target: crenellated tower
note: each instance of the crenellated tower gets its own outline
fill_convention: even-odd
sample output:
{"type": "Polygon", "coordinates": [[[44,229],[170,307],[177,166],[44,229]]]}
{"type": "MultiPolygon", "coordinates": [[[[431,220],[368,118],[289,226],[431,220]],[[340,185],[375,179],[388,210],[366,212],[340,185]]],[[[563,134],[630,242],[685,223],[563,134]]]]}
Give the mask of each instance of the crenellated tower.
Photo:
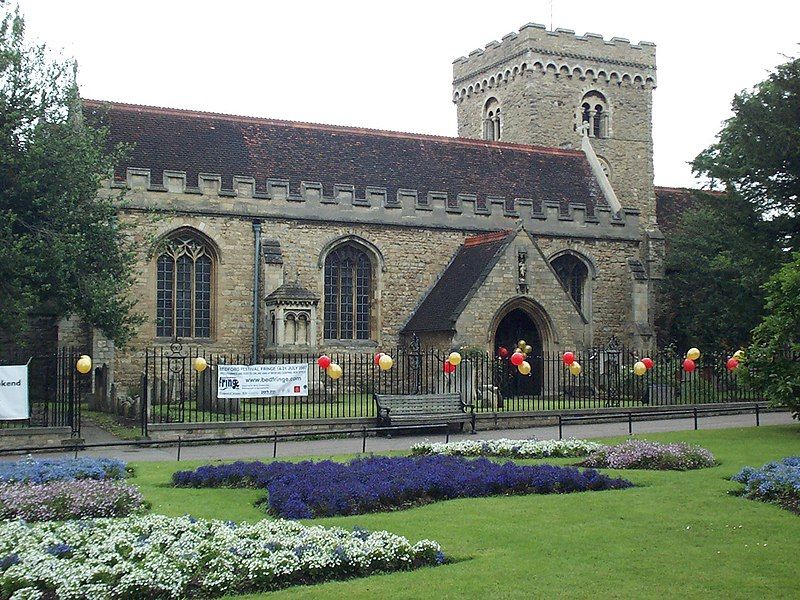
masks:
{"type": "Polygon", "coordinates": [[[580,36],[567,29],[547,30],[542,24],[526,24],[520,30],[453,61],[453,101],[457,104],[458,136],[545,146],[581,148],[582,136],[586,134],[622,205],[641,211],[642,224],[655,223],[655,202],[653,184],[652,93],[656,83],[655,45],[648,42],[633,44],[621,37],[605,41],[602,36],[590,33],[580,36]]]}

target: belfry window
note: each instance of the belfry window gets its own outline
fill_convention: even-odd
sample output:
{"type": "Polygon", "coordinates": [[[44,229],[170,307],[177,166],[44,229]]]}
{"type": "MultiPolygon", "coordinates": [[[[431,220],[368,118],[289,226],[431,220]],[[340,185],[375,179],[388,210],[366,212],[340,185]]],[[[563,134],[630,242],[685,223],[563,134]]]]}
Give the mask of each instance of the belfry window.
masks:
{"type": "Polygon", "coordinates": [[[581,127],[585,128],[589,137],[602,138],[609,137],[610,128],[609,117],[606,100],[604,96],[598,92],[592,91],[584,95],[579,110],[581,127]]]}
{"type": "Polygon", "coordinates": [[[501,138],[501,127],[500,104],[496,98],[490,98],[484,106],[483,115],[483,139],[490,141],[499,141],[501,138]]]}
{"type": "Polygon", "coordinates": [[[570,254],[565,254],[554,259],[551,263],[557,275],[568,292],[579,308],[584,309],[584,304],[585,288],[588,275],[588,270],[586,265],[578,258],[570,254]]]}
{"type": "Polygon", "coordinates": [[[157,260],[156,319],[156,337],[181,337],[210,338],[212,329],[212,281],[213,261],[211,253],[205,244],[189,234],[182,234],[169,240],[157,260]]]}
{"type": "Polygon", "coordinates": [[[353,244],[345,244],[330,252],[325,260],[324,273],[324,339],[350,339],[365,340],[370,339],[371,329],[371,304],[373,281],[373,268],[369,256],[360,248],[353,244]]]}

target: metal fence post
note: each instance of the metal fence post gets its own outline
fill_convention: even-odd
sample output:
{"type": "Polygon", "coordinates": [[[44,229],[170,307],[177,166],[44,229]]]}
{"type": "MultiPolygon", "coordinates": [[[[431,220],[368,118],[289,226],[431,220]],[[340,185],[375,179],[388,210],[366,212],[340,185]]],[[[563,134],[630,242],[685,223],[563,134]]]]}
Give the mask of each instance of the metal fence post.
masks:
{"type": "Polygon", "coordinates": [[[277,432],[275,429],[273,439],[273,458],[276,458],[277,452],[277,443],[278,439],[277,436],[277,432]]]}
{"type": "Polygon", "coordinates": [[[632,413],[630,412],[628,412],[628,434],[631,435],[632,435],[632,413]]]}
{"type": "Polygon", "coordinates": [[[365,454],[366,448],[366,426],[362,426],[362,448],[361,452],[365,454]]]}
{"type": "Polygon", "coordinates": [[[757,402],[755,405],[755,410],[756,426],[760,426],[760,408],[757,402]]]}
{"type": "Polygon", "coordinates": [[[181,458],[181,454],[182,440],[181,436],[178,436],[177,451],[177,462],[180,462],[181,458]]]}
{"type": "Polygon", "coordinates": [[[563,437],[563,430],[562,417],[560,413],[558,416],[558,422],[559,438],[557,439],[561,440],[563,437]]]}
{"type": "Polygon", "coordinates": [[[693,407],[694,427],[695,430],[698,430],[698,415],[697,406],[693,407]]]}

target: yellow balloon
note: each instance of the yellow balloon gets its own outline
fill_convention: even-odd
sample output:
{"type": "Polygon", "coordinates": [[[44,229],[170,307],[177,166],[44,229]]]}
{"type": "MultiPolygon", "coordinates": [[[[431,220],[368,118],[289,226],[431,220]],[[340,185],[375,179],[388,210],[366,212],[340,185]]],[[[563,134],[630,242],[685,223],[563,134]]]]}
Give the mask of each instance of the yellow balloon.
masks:
{"type": "Polygon", "coordinates": [[[88,374],[92,367],[92,362],[91,358],[87,355],[82,355],[78,360],[76,364],[76,368],[80,374],[88,374]]]}
{"type": "Polygon", "coordinates": [[[645,364],[641,361],[637,361],[633,366],[633,370],[634,374],[638,376],[642,376],[646,373],[647,369],[645,364]]]}
{"type": "Polygon", "coordinates": [[[457,352],[451,352],[448,358],[448,362],[455,366],[459,365],[462,361],[462,356],[457,352]]]}
{"type": "Polygon", "coordinates": [[[379,365],[382,370],[387,371],[392,368],[394,360],[388,355],[383,355],[379,361],[379,365]]]}
{"type": "Polygon", "coordinates": [[[194,369],[198,372],[203,372],[207,368],[208,364],[205,358],[201,357],[196,357],[193,363],[194,369]]]}
{"type": "Polygon", "coordinates": [[[695,347],[689,349],[687,353],[687,358],[691,359],[691,360],[695,361],[699,358],[701,354],[699,349],[695,347]]]}
{"type": "Polygon", "coordinates": [[[526,345],[524,348],[524,353],[527,355],[531,354],[531,353],[533,349],[530,345],[526,345]]]}
{"type": "Polygon", "coordinates": [[[527,345],[525,340],[519,340],[518,344],[518,348],[523,349],[524,349],[526,345],[527,345]]]}
{"type": "Polygon", "coordinates": [[[733,354],[733,358],[741,362],[745,357],[745,353],[742,349],[738,350],[733,354]]]}
{"type": "Polygon", "coordinates": [[[342,367],[335,363],[331,363],[326,370],[327,373],[330,378],[335,380],[340,378],[343,373],[342,367]]]}
{"type": "Polygon", "coordinates": [[[531,371],[531,365],[526,361],[524,361],[518,365],[518,371],[523,375],[528,375],[531,371]]]}
{"type": "Polygon", "coordinates": [[[580,364],[576,361],[574,361],[569,367],[570,373],[574,376],[578,376],[582,372],[582,368],[580,364]]]}

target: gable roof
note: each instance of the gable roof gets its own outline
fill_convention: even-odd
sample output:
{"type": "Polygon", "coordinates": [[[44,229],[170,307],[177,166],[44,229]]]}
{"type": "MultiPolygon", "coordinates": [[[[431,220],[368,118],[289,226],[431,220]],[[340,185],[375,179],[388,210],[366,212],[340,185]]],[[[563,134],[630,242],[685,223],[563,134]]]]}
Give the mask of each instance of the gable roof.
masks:
{"type": "Polygon", "coordinates": [[[687,188],[680,188],[655,186],[656,204],[656,218],[660,229],[667,236],[673,233],[679,224],[682,215],[686,212],[700,207],[707,196],[724,196],[725,192],[687,188]]]}
{"type": "Polygon", "coordinates": [[[162,184],[163,170],[186,171],[188,183],[196,181],[199,173],[221,174],[223,189],[233,189],[233,176],[255,177],[257,191],[264,191],[267,178],[288,179],[291,193],[299,192],[301,181],[322,183],[325,196],[333,195],[333,184],[354,185],[361,195],[366,186],[386,187],[389,199],[395,197],[398,189],[415,189],[422,199],[431,191],[446,192],[452,200],[459,194],[476,194],[480,204],[488,197],[529,198],[538,204],[546,200],[558,201],[565,212],[569,203],[585,205],[591,215],[596,204],[605,202],[584,154],[580,151],[460,138],[453,138],[247,117],[88,100],[84,100],[84,113],[88,122],[109,126],[109,144],[130,143],[134,145],[129,159],[115,166],[115,178],[124,181],[127,167],[150,168],[152,185],[162,184]]]}
{"type": "Polygon", "coordinates": [[[404,328],[403,332],[442,331],[454,330],[456,321],[466,305],[494,267],[513,234],[510,230],[480,235],[467,238],[434,286],[420,304],[404,328]]]}

